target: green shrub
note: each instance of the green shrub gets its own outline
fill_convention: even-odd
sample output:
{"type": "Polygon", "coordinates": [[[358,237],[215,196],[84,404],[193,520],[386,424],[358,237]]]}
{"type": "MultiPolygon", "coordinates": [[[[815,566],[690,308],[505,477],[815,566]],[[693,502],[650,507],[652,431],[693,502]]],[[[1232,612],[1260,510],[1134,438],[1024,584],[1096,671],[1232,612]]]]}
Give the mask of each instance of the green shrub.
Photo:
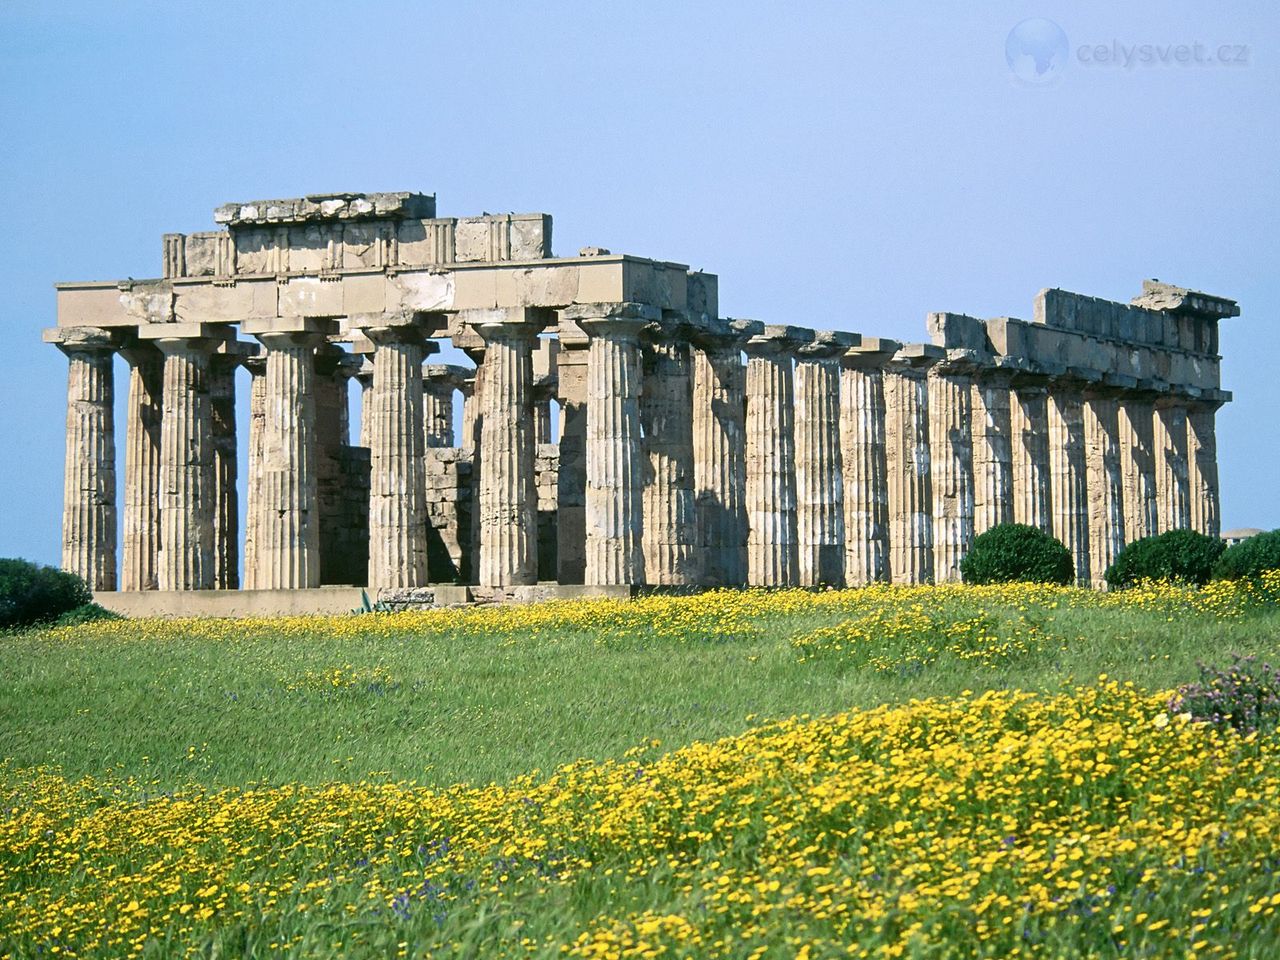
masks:
{"type": "Polygon", "coordinates": [[[77,576],[54,568],[19,559],[0,559],[0,629],[9,629],[54,621],[61,615],[92,602],[92,594],[83,580],[77,576]]]}
{"type": "Polygon", "coordinates": [[[1213,572],[1213,578],[1234,580],[1256,578],[1265,571],[1280,569],[1280,529],[1259,534],[1227,548],[1218,559],[1213,572]]]}
{"type": "Polygon", "coordinates": [[[1108,586],[1113,589],[1125,588],[1144,580],[1167,581],[1179,581],[1199,585],[1207,584],[1213,573],[1214,567],[1225,547],[1220,539],[1190,530],[1180,529],[1141,539],[1126,546],[1105,573],[1108,586]]]}
{"type": "Polygon", "coordinates": [[[1021,524],[1006,523],[997,525],[975,538],[971,549],[961,562],[961,572],[964,582],[970,584],[985,584],[1015,582],[1030,582],[1066,585],[1074,582],[1074,565],[1070,553],[1065,546],[1049,534],[1037,528],[1021,524]]]}
{"type": "Polygon", "coordinates": [[[122,616],[95,603],[88,603],[60,615],[55,622],[55,626],[72,626],[104,620],[115,620],[124,619],[122,616]]]}

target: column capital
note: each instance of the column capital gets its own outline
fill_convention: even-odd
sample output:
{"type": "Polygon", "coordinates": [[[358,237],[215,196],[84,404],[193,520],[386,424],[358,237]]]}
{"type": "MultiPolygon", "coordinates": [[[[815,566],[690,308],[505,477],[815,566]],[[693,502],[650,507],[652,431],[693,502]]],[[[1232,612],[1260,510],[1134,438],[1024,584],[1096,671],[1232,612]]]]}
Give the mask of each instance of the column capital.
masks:
{"type": "Polygon", "coordinates": [[[809,328],[786,325],[764,325],[763,330],[747,338],[742,345],[742,350],[750,357],[766,357],[770,358],[793,355],[803,346],[813,343],[816,337],[815,331],[809,328]]]}
{"type": "Polygon", "coordinates": [[[796,349],[796,357],[798,362],[813,362],[833,359],[843,356],[852,348],[860,345],[862,338],[859,334],[839,331],[816,331],[811,342],[800,344],[796,349]]]}
{"type": "Polygon", "coordinates": [[[460,327],[477,335],[486,343],[496,339],[509,339],[534,338],[554,320],[553,311],[547,309],[521,307],[517,308],[474,309],[458,311],[457,317],[460,327]]]}
{"type": "Polygon", "coordinates": [[[318,347],[327,342],[324,334],[316,332],[286,331],[253,332],[253,334],[268,351],[281,349],[318,347]]]}
{"type": "Polygon", "coordinates": [[[900,342],[883,338],[860,336],[858,343],[850,347],[841,357],[842,366],[848,369],[871,370],[882,369],[891,358],[903,346],[900,342]]]}
{"type": "Polygon", "coordinates": [[[885,367],[895,373],[907,376],[926,376],[930,368],[946,358],[946,351],[942,348],[929,344],[918,343],[902,345],[886,362],[885,367]]]}
{"type": "Polygon", "coordinates": [[[467,378],[471,371],[467,368],[455,365],[427,363],[423,367],[423,374],[424,388],[440,392],[451,391],[458,388],[463,380],[467,378]]]}
{"type": "Polygon", "coordinates": [[[929,373],[934,376],[973,377],[986,365],[989,358],[987,354],[972,349],[962,348],[946,349],[945,356],[939,359],[929,369],[929,373]]]}
{"type": "Polygon", "coordinates": [[[103,351],[117,351],[124,342],[126,328],[72,327],[54,327],[45,329],[42,333],[42,341],[56,345],[63,353],[103,351]]]}

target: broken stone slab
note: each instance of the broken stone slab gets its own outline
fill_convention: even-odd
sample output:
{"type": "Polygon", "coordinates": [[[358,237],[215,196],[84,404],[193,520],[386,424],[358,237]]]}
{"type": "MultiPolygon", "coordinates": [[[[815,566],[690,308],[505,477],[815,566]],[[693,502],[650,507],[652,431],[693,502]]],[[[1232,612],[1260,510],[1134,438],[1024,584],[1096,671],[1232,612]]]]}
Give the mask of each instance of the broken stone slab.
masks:
{"type": "Polygon", "coordinates": [[[413,218],[426,219],[435,217],[435,196],[412,192],[388,193],[343,193],[310,195],[299,198],[234,202],[221,205],[214,212],[214,221],[234,228],[251,225],[300,223],[345,220],[391,219],[400,220],[413,218]]]}

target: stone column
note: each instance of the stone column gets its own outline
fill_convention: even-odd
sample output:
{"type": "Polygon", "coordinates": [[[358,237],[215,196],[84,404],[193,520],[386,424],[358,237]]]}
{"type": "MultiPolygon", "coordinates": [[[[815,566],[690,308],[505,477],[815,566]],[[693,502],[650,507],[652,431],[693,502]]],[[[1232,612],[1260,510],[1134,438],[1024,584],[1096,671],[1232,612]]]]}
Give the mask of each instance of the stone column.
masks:
{"type": "Polygon", "coordinates": [[[1094,588],[1105,588],[1105,572],[1124,546],[1125,524],[1124,478],[1121,459],[1118,397],[1115,390],[1102,388],[1086,391],[1083,413],[1087,468],[1090,568],[1094,588]]]}
{"type": "Polygon", "coordinates": [[[373,589],[402,589],[423,586],[427,581],[426,497],[423,362],[433,344],[429,344],[415,313],[366,316],[358,319],[364,334],[375,344],[373,384],[369,395],[370,489],[368,583],[373,589]]]}
{"type": "Polygon", "coordinates": [[[1154,442],[1154,405],[1147,395],[1128,393],[1119,404],[1118,414],[1119,444],[1122,476],[1125,525],[1124,542],[1128,543],[1157,534],[1158,526],[1154,442]]]}
{"type": "Polygon", "coordinates": [[[735,320],[732,324],[721,322],[697,335],[693,355],[693,425],[696,527],[698,552],[702,555],[701,582],[708,586],[737,586],[747,583],[746,513],[745,368],[740,355],[744,338],[764,332],[762,323],[735,320]]]}
{"type": "Polygon", "coordinates": [[[1216,414],[1220,401],[1215,399],[1196,402],[1188,411],[1188,452],[1191,525],[1193,529],[1215,538],[1220,535],[1220,500],[1216,445],[1216,414]]]}
{"type": "MultiPolygon", "coordinates": [[[[468,377],[462,380],[459,387],[462,397],[463,406],[461,419],[462,433],[459,445],[461,449],[469,453],[475,450],[478,445],[479,423],[479,403],[476,394],[476,389],[478,385],[478,363],[475,371],[468,377]]],[[[482,350],[479,355],[483,357],[482,350]]]]}
{"type": "Polygon", "coordinates": [[[794,422],[795,400],[792,362],[797,345],[812,339],[812,330],[781,326],[766,326],[763,333],[747,340],[743,347],[747,355],[746,386],[746,503],[748,523],[748,583],[754,586],[795,586],[799,583],[794,422]]]}
{"type": "Polygon", "coordinates": [[[974,473],[974,534],[979,535],[999,524],[1012,522],[1014,518],[1012,421],[1011,416],[1011,392],[1009,374],[998,370],[984,369],[979,371],[973,390],[973,417],[972,421],[974,473]]]}
{"type": "Polygon", "coordinates": [[[640,333],[646,325],[659,320],[658,310],[639,303],[581,305],[564,310],[565,319],[575,323],[588,335],[586,449],[586,554],[585,583],[592,585],[640,584],[644,577],[643,526],[643,475],[644,453],[640,411],[641,379],[640,333]]]}
{"type": "Polygon", "coordinates": [[[69,359],[66,429],[66,454],[64,478],[64,506],[62,530],[62,568],[81,577],[93,591],[116,590],[116,490],[114,424],[114,385],[113,362],[117,342],[110,331],[96,328],[56,328],[48,336],[69,359]]]}
{"type": "Polygon", "coordinates": [[[251,377],[250,387],[246,515],[245,524],[242,585],[244,589],[259,589],[259,550],[264,491],[262,482],[263,464],[263,447],[267,414],[266,373],[266,359],[265,352],[245,359],[244,365],[251,377]]]}
{"type": "Polygon", "coordinates": [[[126,424],[123,544],[120,588],[127,591],[154,590],[158,588],[158,555],[160,542],[159,487],[163,375],[163,354],[150,343],[138,342],[121,352],[130,365],[130,377],[126,424]]]}
{"type": "Polygon", "coordinates": [[[1053,532],[1052,490],[1049,446],[1048,389],[1041,383],[1015,382],[1015,388],[1010,398],[1012,462],[1013,521],[1046,531],[1053,532]]]}
{"type": "Polygon", "coordinates": [[[535,393],[533,405],[533,427],[535,447],[557,442],[551,428],[551,398],[546,391],[540,390],[535,393]]]}
{"type": "Polygon", "coordinates": [[[944,351],[930,345],[915,344],[902,347],[885,367],[884,386],[886,409],[886,465],[889,521],[890,575],[893,583],[911,584],[932,582],[934,573],[932,482],[930,451],[928,368],[942,358],[944,351]]]}
{"type": "Polygon", "coordinates": [[[642,341],[642,379],[641,414],[646,462],[644,471],[643,534],[645,583],[659,585],[689,585],[697,582],[694,456],[692,412],[692,366],[687,329],[676,320],[649,326],[642,341]]]}
{"type": "Polygon", "coordinates": [[[1187,401],[1182,397],[1167,397],[1157,401],[1154,418],[1156,479],[1158,527],[1161,532],[1177,529],[1184,529],[1190,526],[1190,499],[1188,457],[1187,401]]]}
{"type": "Polygon", "coordinates": [[[1061,380],[1051,391],[1048,404],[1050,469],[1052,480],[1053,534],[1071,551],[1075,564],[1077,584],[1084,586],[1091,582],[1091,559],[1089,529],[1089,502],[1083,402],[1079,386],[1061,380]]]}
{"type": "Polygon", "coordinates": [[[216,514],[216,493],[209,370],[212,354],[219,344],[216,339],[195,337],[173,337],[154,340],[164,355],[160,477],[160,539],[158,588],[162,590],[210,589],[217,583],[214,556],[214,525],[216,514]]]}
{"type": "Polygon", "coordinates": [[[238,589],[240,585],[239,566],[239,505],[237,487],[236,401],[235,376],[241,357],[231,344],[225,344],[210,360],[211,441],[213,446],[214,506],[214,587],[220,589],[238,589]]]}
{"type": "Polygon", "coordinates": [[[464,322],[485,340],[485,357],[479,373],[481,416],[478,498],[477,503],[480,529],[478,583],[486,587],[504,587],[535,583],[537,579],[537,502],[532,417],[533,353],[534,339],[547,322],[546,312],[527,308],[513,308],[502,310],[465,311],[464,322]]]}
{"type": "Polygon", "coordinates": [[[843,585],[845,581],[845,554],[844,495],[840,427],[840,396],[841,374],[838,358],[859,340],[848,334],[823,332],[816,335],[814,342],[798,347],[794,372],[798,566],[800,586],[843,585]]]}
{"type": "Polygon", "coordinates": [[[246,331],[255,334],[266,349],[265,411],[260,472],[261,507],[257,517],[255,586],[259,589],[295,589],[317,587],[320,583],[318,475],[318,440],[316,418],[315,350],[324,341],[321,333],[304,330],[283,332],[246,322],[246,331]]]}
{"type": "Polygon", "coordinates": [[[459,381],[457,374],[459,368],[442,364],[427,364],[423,369],[424,445],[429,448],[446,448],[455,446],[453,396],[459,381]]]}
{"type": "Polygon", "coordinates": [[[365,356],[354,376],[361,389],[361,419],[359,439],[358,445],[367,449],[371,449],[372,425],[372,392],[374,377],[374,366],[372,360],[365,356]]]}
{"type": "Polygon", "coordinates": [[[585,582],[586,570],[587,409],[588,341],[584,333],[562,319],[560,330],[560,350],[558,360],[558,385],[560,406],[556,520],[557,546],[557,581],[562,584],[581,584],[585,582]]]}
{"type": "Polygon", "coordinates": [[[886,402],[882,366],[900,346],[895,342],[863,338],[862,343],[848,351],[843,359],[840,424],[845,514],[845,569],[847,586],[861,586],[889,580],[889,528],[886,456],[886,402]]]}
{"type": "Polygon", "coordinates": [[[960,562],[971,546],[974,535],[974,492],[972,374],[974,358],[970,351],[949,350],[947,359],[933,368],[928,379],[929,401],[929,433],[932,491],[934,558],[934,581],[938,583],[961,582],[960,562]]]}

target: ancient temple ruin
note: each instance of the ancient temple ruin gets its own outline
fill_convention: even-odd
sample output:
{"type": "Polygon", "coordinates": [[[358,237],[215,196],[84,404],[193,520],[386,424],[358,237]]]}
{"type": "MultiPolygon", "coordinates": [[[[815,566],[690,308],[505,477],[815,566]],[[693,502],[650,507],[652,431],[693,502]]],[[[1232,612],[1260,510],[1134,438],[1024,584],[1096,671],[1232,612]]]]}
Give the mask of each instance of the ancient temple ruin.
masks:
{"type": "Polygon", "coordinates": [[[164,236],[161,279],[58,284],[57,326],[44,332],[70,359],[62,563],[100,591],[296,591],[331,583],[367,586],[374,595],[441,584],[471,584],[464,596],[536,596],[638,586],[799,585],[952,582],[975,534],[1010,520],[1050,530],[1072,550],[1080,583],[1096,583],[1126,541],[1184,526],[1216,535],[1220,524],[1214,414],[1230,395],[1219,388],[1218,320],[1239,315],[1235,302],[1150,280],[1128,305],[1048,288],[1037,295],[1031,320],[929,314],[930,343],[904,344],[864,334],[720,317],[715,276],[672,263],[589,248],[572,257],[552,256],[550,216],[531,213],[437,218],[434,196],[402,193],[330,195],[223,205],[214,214],[220,231],[164,236]],[[113,364],[117,352],[129,363],[124,478],[116,478],[113,364]],[[249,403],[248,464],[237,464],[236,402],[249,403]],[[433,363],[440,340],[458,347],[475,366],[433,363]],[[347,422],[352,379],[363,392],[358,430],[347,422]],[[245,469],[246,529],[239,531],[239,472],[245,469]],[[251,373],[249,397],[236,397],[237,367],[251,373]]]}

